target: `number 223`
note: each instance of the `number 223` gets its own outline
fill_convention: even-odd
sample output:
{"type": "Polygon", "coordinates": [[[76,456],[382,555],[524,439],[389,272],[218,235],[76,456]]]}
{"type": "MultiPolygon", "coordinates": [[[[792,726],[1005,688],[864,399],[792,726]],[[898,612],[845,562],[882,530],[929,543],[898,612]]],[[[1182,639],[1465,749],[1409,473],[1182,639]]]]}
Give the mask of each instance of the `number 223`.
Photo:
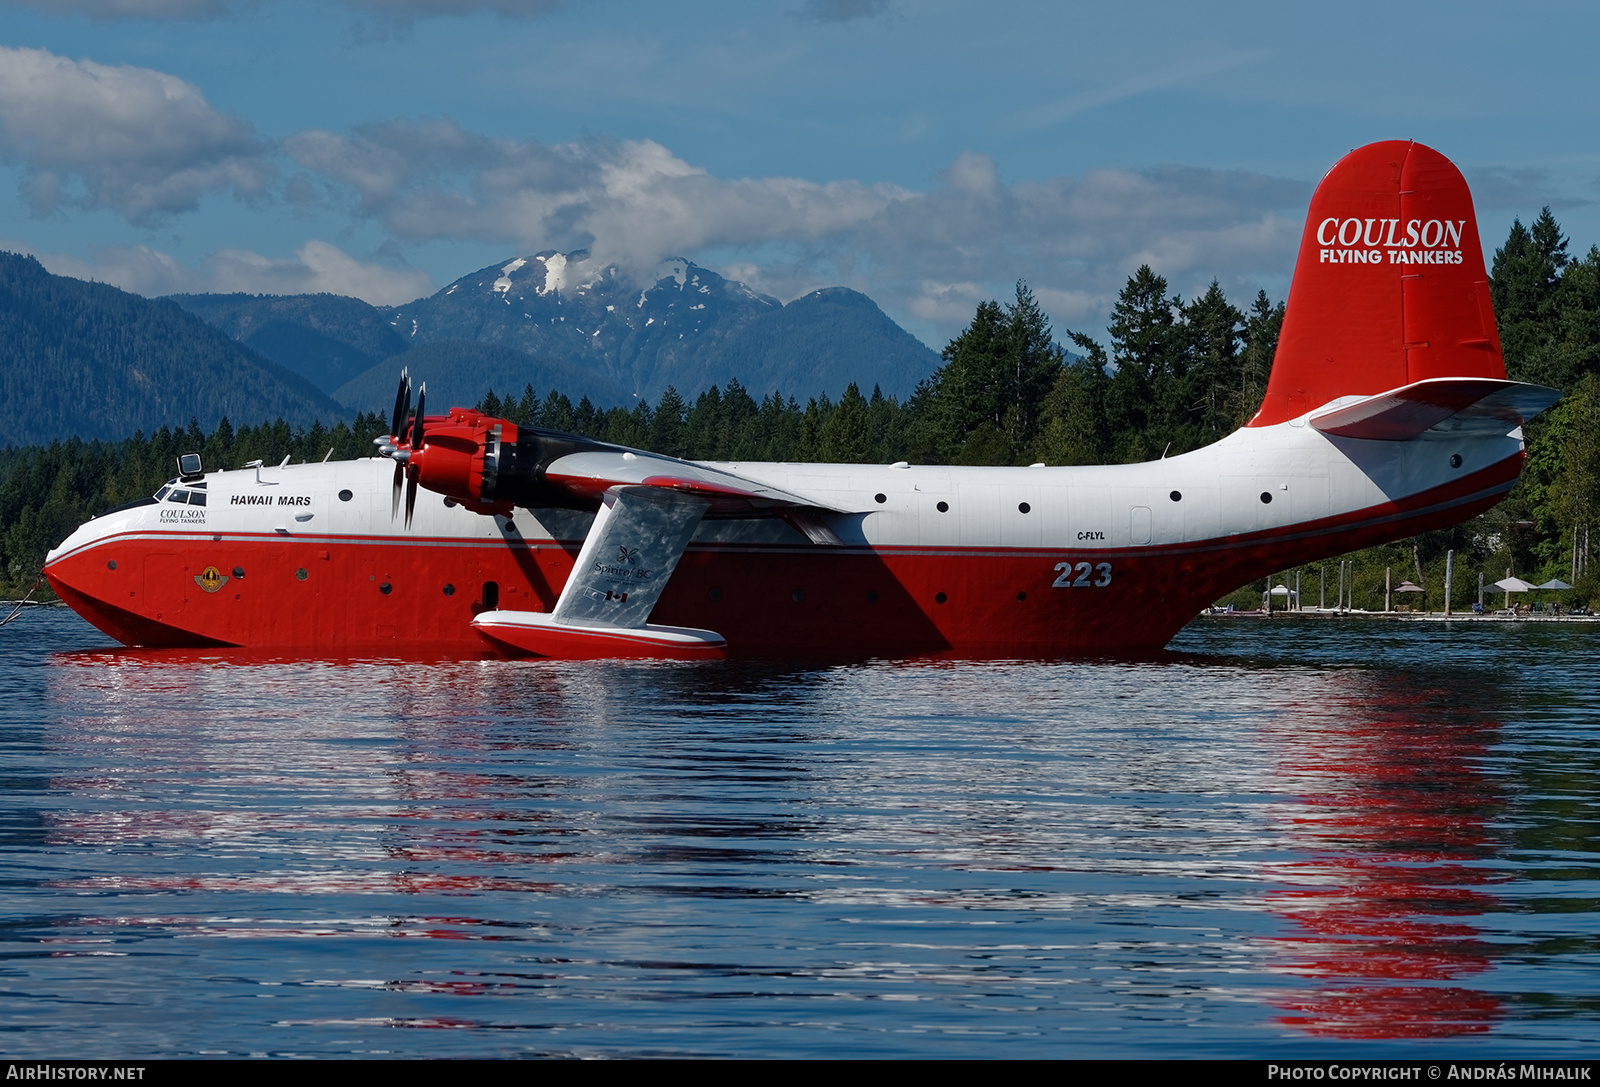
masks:
{"type": "Polygon", "coordinates": [[[1051,586],[1055,588],[1104,587],[1112,582],[1112,564],[1105,562],[1094,564],[1084,561],[1073,563],[1069,561],[1057,563],[1053,568],[1060,573],[1051,586]],[[1091,572],[1099,575],[1091,580],[1091,572]]]}

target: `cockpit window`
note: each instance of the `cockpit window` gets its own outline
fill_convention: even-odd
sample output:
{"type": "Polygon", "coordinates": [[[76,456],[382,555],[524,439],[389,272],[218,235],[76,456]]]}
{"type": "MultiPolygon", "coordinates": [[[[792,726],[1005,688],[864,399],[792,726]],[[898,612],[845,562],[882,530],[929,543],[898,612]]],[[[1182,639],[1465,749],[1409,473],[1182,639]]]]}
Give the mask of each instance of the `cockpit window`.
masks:
{"type": "Polygon", "coordinates": [[[176,488],[169,482],[155,494],[153,501],[165,501],[176,504],[186,504],[200,506],[205,506],[207,502],[206,492],[202,490],[194,490],[182,488],[176,488]]]}

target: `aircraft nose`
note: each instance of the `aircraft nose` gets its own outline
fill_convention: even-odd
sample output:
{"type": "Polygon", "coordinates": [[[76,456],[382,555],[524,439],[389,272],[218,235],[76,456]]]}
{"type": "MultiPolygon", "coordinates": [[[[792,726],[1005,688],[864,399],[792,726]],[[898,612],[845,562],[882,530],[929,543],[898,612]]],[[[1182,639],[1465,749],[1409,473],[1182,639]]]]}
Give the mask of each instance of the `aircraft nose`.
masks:
{"type": "Polygon", "coordinates": [[[60,562],[63,558],[84,545],[91,542],[98,536],[98,532],[94,531],[94,522],[88,522],[74,530],[69,536],[54,548],[47,552],[44,565],[46,571],[60,562]]]}

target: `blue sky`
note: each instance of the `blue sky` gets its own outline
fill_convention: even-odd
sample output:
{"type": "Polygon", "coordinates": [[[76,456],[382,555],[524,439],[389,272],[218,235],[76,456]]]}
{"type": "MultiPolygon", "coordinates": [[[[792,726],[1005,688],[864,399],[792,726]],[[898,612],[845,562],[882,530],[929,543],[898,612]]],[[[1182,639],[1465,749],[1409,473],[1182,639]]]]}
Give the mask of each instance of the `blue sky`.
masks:
{"type": "Polygon", "coordinates": [[[1186,297],[1216,278],[1241,306],[1259,289],[1284,297],[1310,189],[1340,154],[1375,139],[1415,138],[1451,156],[1472,182],[1485,244],[1499,245],[1511,221],[1551,205],[1578,253],[1600,240],[1600,98],[1586,48],[1600,28],[1595,5],[1166,3],[1131,5],[885,0],[786,0],[772,5],[569,0],[0,0],[0,247],[34,253],[54,272],[101,279],[150,296],[178,291],[341,292],[381,304],[408,301],[477,268],[515,256],[581,248],[644,278],[662,257],[684,256],[787,300],[823,285],[851,285],[936,348],[969,321],[975,304],[1026,280],[1056,324],[1102,337],[1108,310],[1130,271],[1147,262],[1186,297]]]}

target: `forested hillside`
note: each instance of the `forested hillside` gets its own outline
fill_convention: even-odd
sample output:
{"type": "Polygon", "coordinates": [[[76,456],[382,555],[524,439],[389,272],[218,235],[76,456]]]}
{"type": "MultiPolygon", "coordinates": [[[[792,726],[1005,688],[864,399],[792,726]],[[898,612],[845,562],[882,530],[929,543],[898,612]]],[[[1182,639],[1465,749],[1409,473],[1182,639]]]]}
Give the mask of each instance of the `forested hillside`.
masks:
{"type": "Polygon", "coordinates": [[[154,430],[195,418],[212,427],[225,416],[235,421],[256,422],[282,417],[298,423],[318,416],[336,418],[346,413],[304,379],[280,368],[170,302],[152,301],[103,285],[49,274],[33,257],[0,252],[0,447],[33,445],[69,432],[87,439],[122,438],[134,429],[154,430]]]}
{"type": "Polygon", "coordinates": [[[173,296],[169,299],[259,354],[301,375],[331,396],[339,386],[386,359],[405,351],[410,343],[390,326],[387,313],[355,298],[328,294],[283,296],[201,294],[173,296]]]}
{"type": "Polygon", "coordinates": [[[430,404],[473,404],[488,390],[531,384],[540,389],[560,388],[573,397],[588,397],[605,405],[631,402],[630,394],[604,374],[577,363],[533,355],[499,343],[463,341],[436,341],[418,344],[386,364],[368,369],[333,390],[334,399],[358,409],[378,410],[392,403],[400,368],[408,369],[417,384],[427,383],[430,404]]]}

